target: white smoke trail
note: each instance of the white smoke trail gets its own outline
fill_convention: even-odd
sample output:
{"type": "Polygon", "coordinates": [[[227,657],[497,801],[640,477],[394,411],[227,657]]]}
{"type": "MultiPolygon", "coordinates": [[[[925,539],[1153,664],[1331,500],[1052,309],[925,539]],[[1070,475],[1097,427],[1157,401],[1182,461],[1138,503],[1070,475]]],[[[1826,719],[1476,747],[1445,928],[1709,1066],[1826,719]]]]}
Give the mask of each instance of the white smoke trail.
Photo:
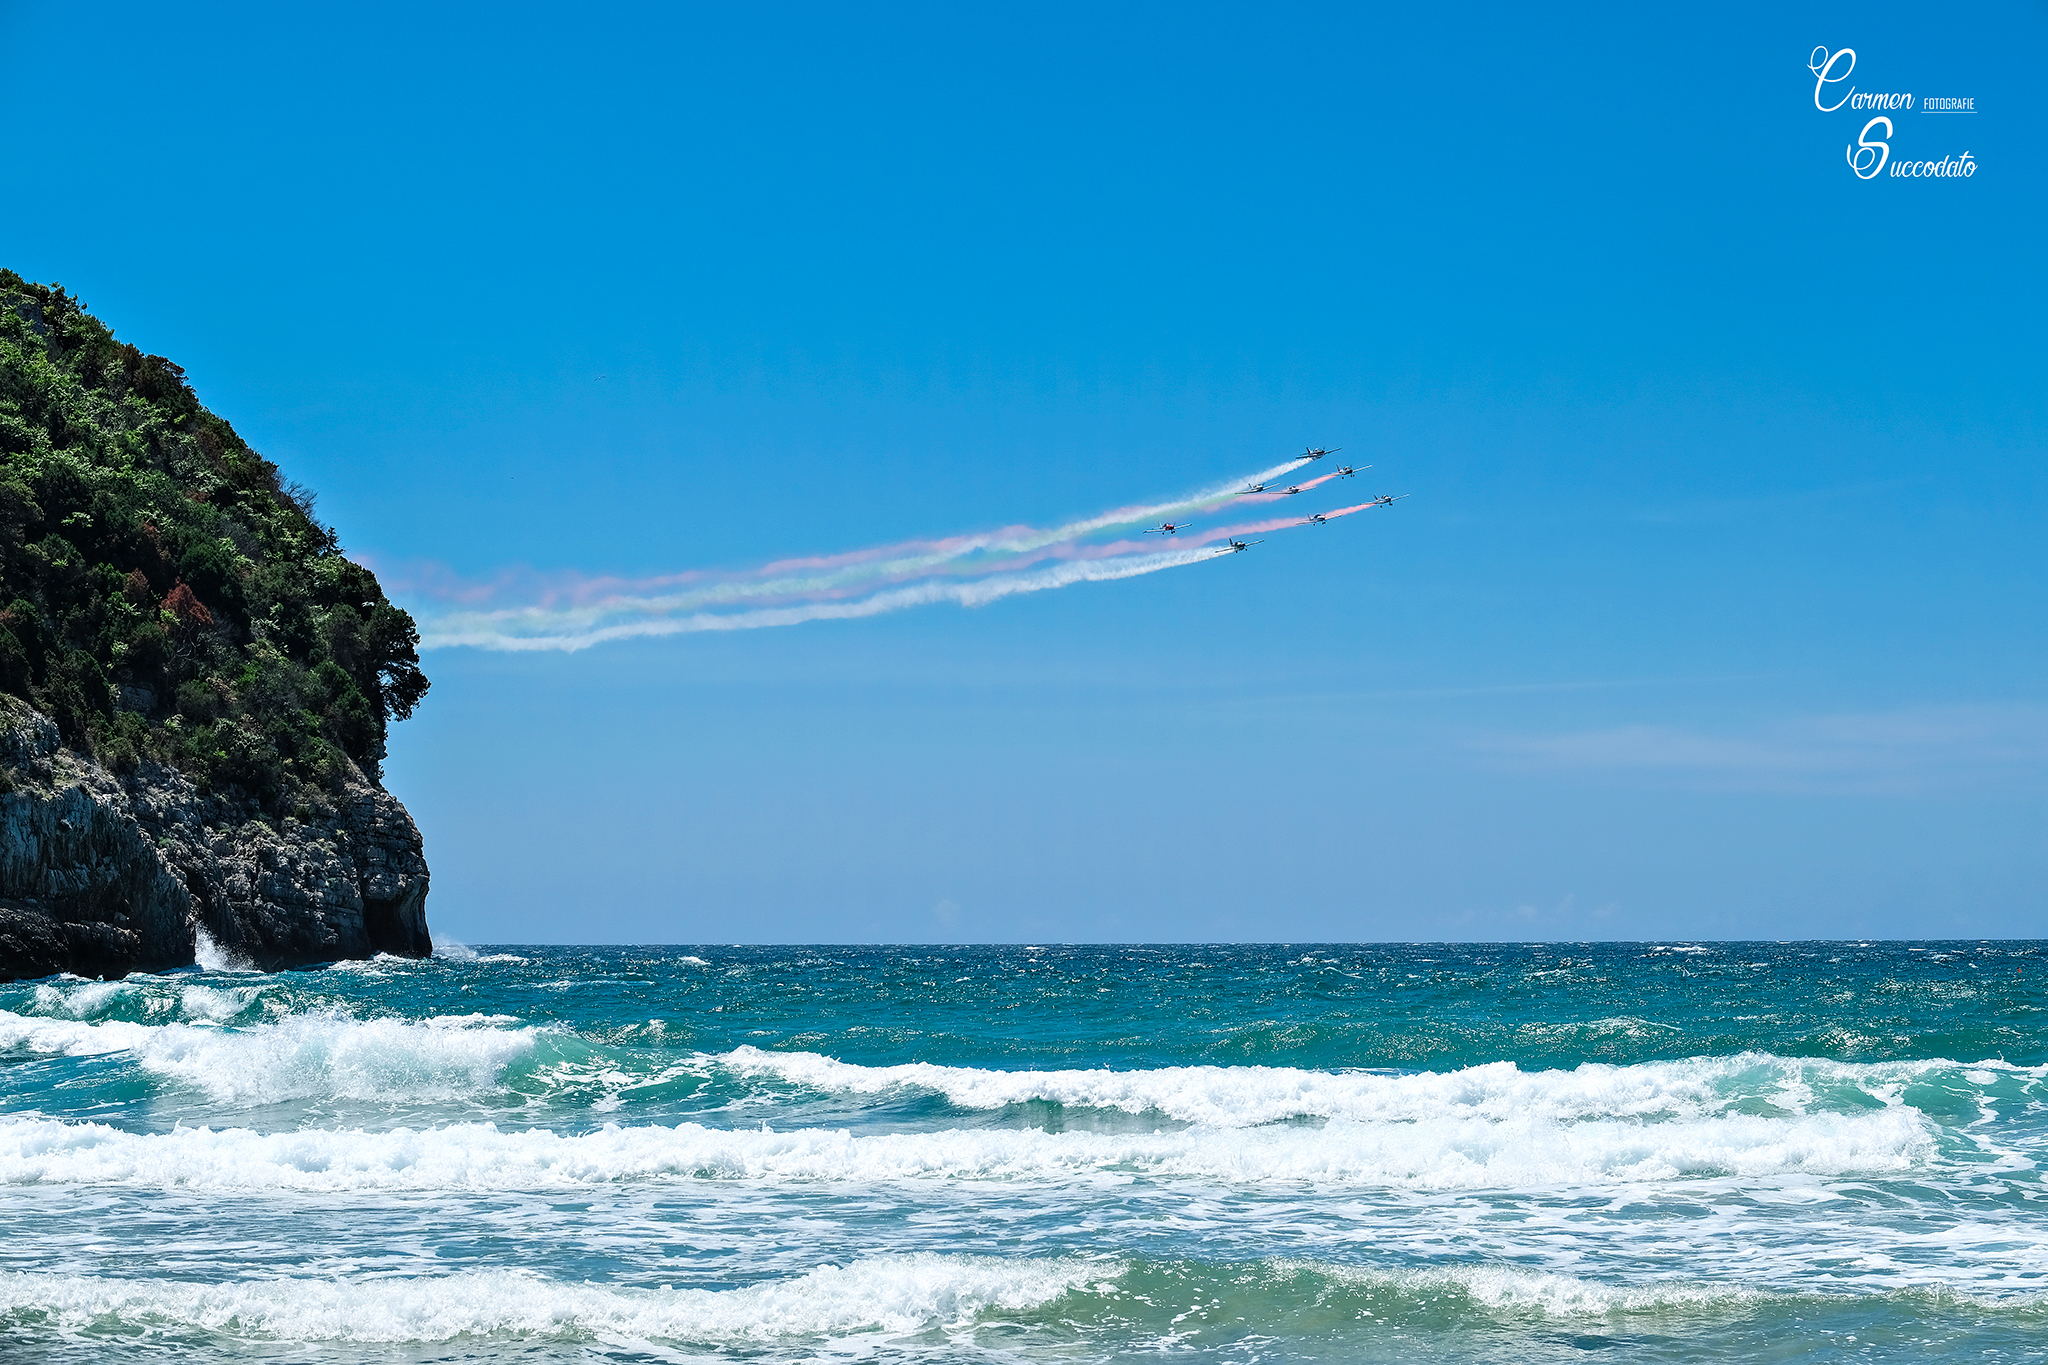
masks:
{"type": "Polygon", "coordinates": [[[1281,475],[1308,462],[1307,457],[1296,457],[1269,469],[1169,502],[1117,510],[1041,532],[1033,532],[1025,536],[1007,537],[1001,532],[989,547],[1001,551],[1025,551],[1079,538],[1099,530],[1167,517],[1178,511],[1207,506],[1239,496],[1246,488],[1274,481],[1281,475]]]}
{"type": "MultiPolygon", "coordinates": [[[[1276,495],[1252,492],[1309,463],[1303,455],[1253,474],[1166,501],[1115,509],[1048,528],[1021,526],[771,563],[754,570],[734,572],[691,571],[637,580],[570,576],[520,582],[508,576],[494,584],[460,584],[434,573],[423,586],[428,597],[465,599],[474,604],[421,607],[424,648],[471,647],[505,651],[574,651],[612,640],[783,626],[811,621],[860,618],[939,602],[979,605],[1004,596],[1147,574],[1209,558],[1203,546],[1230,534],[1252,534],[1299,524],[1288,518],[1228,528],[1211,527],[1186,538],[1196,545],[1162,553],[1128,540],[1089,540],[1097,534],[1154,520],[1184,520],[1186,513],[1248,498],[1242,506],[1277,502],[1276,495]],[[500,593],[525,596],[521,604],[498,608],[480,605],[500,593]]],[[[1337,477],[1332,473],[1288,491],[1298,492],[1337,477]]]]}
{"type": "MultiPolygon", "coordinates": [[[[1309,462],[1297,456],[1260,472],[1166,501],[1115,509],[1046,529],[1023,526],[776,563],[738,574],[690,572],[637,580],[572,577],[533,584],[526,604],[500,608],[422,606],[423,648],[472,647],[506,651],[579,650],[609,640],[790,625],[817,620],[858,618],[944,601],[973,606],[1014,594],[1151,573],[1209,557],[1204,550],[1142,552],[1124,543],[1083,545],[1093,534],[1226,503],[1309,462]],[[1048,568],[1028,567],[1050,557],[1070,561],[1048,568]]],[[[455,585],[440,577],[427,594],[485,599],[510,585],[455,585]]]]}
{"type": "MultiPolygon", "coordinates": [[[[632,583],[599,582],[582,586],[578,595],[603,592],[599,599],[564,608],[547,605],[462,614],[458,632],[473,635],[527,635],[534,631],[584,633],[623,608],[652,616],[760,599],[798,597],[848,591],[941,570],[978,555],[1028,556],[1073,543],[1102,530],[1168,517],[1188,509],[1207,507],[1240,496],[1246,488],[1269,482],[1306,462],[1299,456],[1267,470],[1168,501],[1113,510],[1050,528],[1015,527],[772,565],[765,570],[671,591],[701,575],[683,574],[632,583]],[[786,565],[801,571],[776,572],[786,565]]],[[[436,631],[435,640],[444,644],[446,631],[436,631]]]]}
{"type": "Polygon", "coordinates": [[[977,580],[927,582],[878,592],[855,601],[807,603],[723,613],[697,612],[687,616],[662,615],[670,599],[617,599],[596,607],[562,612],[481,613],[451,614],[434,622],[421,642],[425,648],[467,646],[503,651],[576,651],[615,640],[787,626],[822,620],[854,619],[944,602],[976,607],[1009,596],[1064,587],[1081,582],[1113,581],[1204,561],[1216,553],[1205,547],[1060,564],[1031,572],[1000,574],[977,580]],[[528,628],[554,626],[550,633],[514,633],[506,628],[515,622],[528,628]],[[599,625],[598,620],[630,612],[642,615],[642,619],[599,625]]]}

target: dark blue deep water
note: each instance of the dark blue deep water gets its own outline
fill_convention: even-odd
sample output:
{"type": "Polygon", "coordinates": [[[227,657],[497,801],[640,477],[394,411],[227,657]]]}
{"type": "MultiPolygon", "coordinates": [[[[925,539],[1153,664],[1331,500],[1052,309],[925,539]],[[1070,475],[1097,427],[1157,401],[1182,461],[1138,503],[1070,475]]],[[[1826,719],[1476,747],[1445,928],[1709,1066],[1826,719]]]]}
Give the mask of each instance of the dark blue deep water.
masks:
{"type": "Polygon", "coordinates": [[[2044,1360],[2048,1346],[2048,943],[1912,943],[895,948],[498,948],[268,975],[232,969],[0,986],[0,1358],[9,1361],[1523,1361],[2044,1360]]]}

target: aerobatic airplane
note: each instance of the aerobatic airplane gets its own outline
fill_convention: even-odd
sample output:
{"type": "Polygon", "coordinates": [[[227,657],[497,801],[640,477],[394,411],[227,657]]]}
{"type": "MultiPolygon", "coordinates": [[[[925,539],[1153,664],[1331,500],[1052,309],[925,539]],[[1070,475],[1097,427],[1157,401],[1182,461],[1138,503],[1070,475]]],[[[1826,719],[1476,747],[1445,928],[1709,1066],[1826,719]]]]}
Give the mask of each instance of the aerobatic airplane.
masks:
{"type": "Polygon", "coordinates": [[[1394,502],[1411,495],[1379,495],[1372,499],[1368,505],[1373,507],[1390,505],[1394,502]]]}
{"type": "Polygon", "coordinates": [[[1328,517],[1323,514],[1312,514],[1298,525],[1323,525],[1327,523],[1328,517]]]}
{"type": "Polygon", "coordinates": [[[1267,485],[1263,483],[1249,485],[1237,495],[1241,496],[1262,493],[1267,490],[1267,485]]]}
{"type": "Polygon", "coordinates": [[[1345,478],[1354,476],[1363,469],[1370,469],[1372,465],[1360,467],[1344,466],[1339,468],[1335,473],[1335,477],[1345,478]]]}
{"type": "Polygon", "coordinates": [[[1297,495],[1306,490],[1299,486],[1291,486],[1283,490],[1281,490],[1275,495],[1280,496],[1288,496],[1297,495]]]}
{"type": "Polygon", "coordinates": [[[1192,524],[1187,522],[1180,523],[1164,522],[1159,527],[1145,528],[1143,533],[1150,534],[1172,535],[1192,524]]]}
{"type": "Polygon", "coordinates": [[[1343,448],[1319,448],[1309,447],[1296,459],[1311,460],[1319,459],[1329,454],[1335,453],[1343,448]]]}
{"type": "Polygon", "coordinates": [[[1224,547],[1216,547],[1213,553],[1218,554],[1227,554],[1243,552],[1262,541],[1243,542],[1232,537],[1224,547]]]}

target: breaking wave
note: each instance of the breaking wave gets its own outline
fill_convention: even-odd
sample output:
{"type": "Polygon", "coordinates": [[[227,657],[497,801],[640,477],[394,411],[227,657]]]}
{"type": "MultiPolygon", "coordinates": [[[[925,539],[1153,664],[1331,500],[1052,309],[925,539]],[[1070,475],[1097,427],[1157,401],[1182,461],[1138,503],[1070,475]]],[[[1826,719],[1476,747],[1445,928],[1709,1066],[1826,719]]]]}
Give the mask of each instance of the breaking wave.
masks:
{"type": "Polygon", "coordinates": [[[2034,948],[1940,952],[1688,946],[1561,953],[1401,949],[1384,972],[1435,972],[1447,1050],[1393,1047],[1417,995],[1324,968],[1299,948],[1238,952],[1225,972],[1189,952],[887,954],[538,948],[499,963],[450,943],[440,963],[390,959],[313,972],[176,971],[106,983],[61,977],[0,987],[0,1262],[0,1359],[76,1365],[138,1353],[187,1361],[726,1359],[915,1361],[1200,1358],[1574,1361],[1610,1345],[1613,1357],[1760,1362],[1876,1341],[1923,1360],[2022,1358],[2048,1336],[2048,1231],[2042,1209],[2048,1086],[2034,948]],[[1436,1071],[1352,1066],[1410,1058],[1436,1071]],[[1333,989],[1349,1023],[1325,1025],[1333,989]]]}
{"type": "Polygon", "coordinates": [[[1338,1121],[1322,1126],[1126,1134],[998,1128],[856,1135],[840,1129],[728,1130],[695,1125],[607,1127],[580,1135],[537,1129],[503,1131],[488,1122],[390,1131],[307,1129],[283,1133],[186,1128],[138,1135],[100,1123],[22,1117],[0,1119],[0,1184],[124,1184],[258,1190],[308,1190],[541,1188],[651,1179],[837,1182],[1189,1179],[1231,1183],[1290,1182],[1429,1190],[1585,1185],[1733,1176],[1896,1174],[1925,1166],[1937,1152],[1932,1126],[1914,1110],[1893,1109],[1865,1115],[1822,1114],[1787,1120],[1750,1116],[1645,1124],[1610,1119],[1569,1124],[1533,1117],[1497,1121],[1457,1117],[1398,1124],[1338,1121]]]}
{"type": "Polygon", "coordinates": [[[554,1111],[617,1113],[629,1105],[689,1104],[664,1119],[822,1098],[910,1102],[922,1121],[943,1117],[918,1099],[1044,1126],[1086,1127],[1088,1111],[1126,1116],[1115,1124],[1234,1130],[1313,1121],[1367,1125],[1444,1124],[1503,1134],[1602,1122],[1673,1133],[1688,1122],[1895,1114],[1952,1128],[2048,1105],[2048,1066],[1940,1060],[1849,1062],[1754,1053],[1619,1065],[1589,1062],[1570,1069],[1526,1070],[1507,1060],[1442,1072],[1326,1071],[1283,1067],[1198,1065],[1135,1070],[1004,1070],[916,1063],[871,1067],[809,1052],[776,1052],[745,1046],[717,1055],[662,1047],[658,1029],[645,1033],[649,1046],[609,1045],[556,1025],[532,1026],[504,1013],[363,1019],[329,1006],[291,1013],[271,980],[190,985],[159,977],[145,986],[124,982],[36,987],[31,1015],[0,1010],[0,1058],[125,1056],[144,1076],[217,1106],[243,1110],[290,1101],[457,1105],[432,1115],[437,1121],[461,1118],[460,1106],[555,1105],[554,1111]]]}
{"type": "Polygon", "coordinates": [[[457,1340],[698,1344],[781,1358],[793,1349],[806,1359],[820,1346],[840,1349],[939,1332],[962,1344],[993,1328],[1002,1340],[1128,1338],[1134,1327],[1159,1350],[1218,1330],[1238,1338],[1249,1319],[1268,1329],[1327,1331],[1341,1324],[1370,1336],[1391,1329],[1474,1331],[1549,1323],[1577,1329],[1761,1317],[1807,1329],[1834,1319],[1854,1328],[1880,1304],[1961,1306],[2023,1343],[2046,1324],[2039,1291],[1984,1296],[1910,1286],[1873,1293],[1789,1293],[1675,1277],[1626,1283],[1499,1265],[1386,1269],[1290,1259],[1233,1264],[1125,1259],[1005,1258],[921,1253],[877,1256],[728,1290],[649,1288],[562,1282],[524,1271],[488,1270],[409,1278],[305,1277],[217,1282],[0,1272],[0,1339],[27,1331],[37,1338],[127,1340],[142,1332],[161,1342],[197,1336],[218,1343],[437,1343],[457,1340]]]}
{"type": "Polygon", "coordinates": [[[0,1324],[35,1319],[37,1326],[69,1332],[198,1329],[242,1339],[379,1343],[442,1341],[469,1335],[587,1338],[597,1336],[708,1343],[761,1341],[865,1332],[900,1334],[970,1322],[983,1312],[1035,1308],[1096,1277],[1115,1277],[1117,1264],[1076,1260],[1009,1260],[924,1253],[872,1258],[732,1290],[614,1288],[592,1283],[564,1283],[509,1269],[401,1279],[291,1278],[219,1283],[0,1272],[0,1324]]]}
{"type": "MultiPolygon", "coordinates": [[[[197,1090],[216,1103],[249,1107],[287,1100],[341,1098],[390,1102],[458,1098],[501,1088],[504,1068],[532,1052],[538,1029],[501,1027],[504,1016],[445,1017],[419,1022],[397,1019],[359,1020],[334,1011],[287,1016],[274,1022],[240,1028],[212,1027],[202,1023],[143,1024],[117,1020],[94,1022],[0,1013],[0,1053],[79,1057],[126,1053],[147,1073],[197,1090]]],[[[241,988],[186,987],[179,996],[180,1009],[199,1020],[227,1016],[247,1006],[241,988]]],[[[63,1002],[85,1010],[95,1004],[78,991],[63,1002]]]]}
{"type": "Polygon", "coordinates": [[[715,1060],[739,1075],[768,1076],[823,1092],[864,1095],[900,1090],[930,1092],[965,1110],[1000,1110],[1036,1102],[1152,1115],[1215,1127],[1250,1127],[1306,1117],[1364,1122],[1413,1122],[1445,1119],[1578,1121],[1600,1117],[1647,1121],[1748,1111],[1786,1115],[1863,1110],[1910,1102],[1939,1114],[1975,1117],[1985,1090],[2048,1102],[2048,1066],[2019,1067],[1995,1060],[1963,1065],[1946,1060],[1860,1064],[1753,1054],[1622,1065],[1587,1063],[1570,1070],[1525,1071],[1506,1061],[1449,1071],[1402,1074],[1315,1071],[1290,1068],[1197,1066],[1136,1070],[1005,1071],[921,1064],[867,1067],[811,1053],[779,1053],[743,1046],[715,1060]]]}

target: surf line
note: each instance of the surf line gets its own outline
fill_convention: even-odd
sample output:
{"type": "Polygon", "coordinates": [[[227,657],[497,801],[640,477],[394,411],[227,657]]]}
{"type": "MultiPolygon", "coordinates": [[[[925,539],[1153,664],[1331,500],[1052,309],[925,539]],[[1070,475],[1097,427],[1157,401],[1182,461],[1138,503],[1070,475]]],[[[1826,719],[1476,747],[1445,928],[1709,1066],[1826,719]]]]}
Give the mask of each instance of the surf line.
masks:
{"type": "MultiPolygon", "coordinates": [[[[1267,488],[1314,457],[1300,456],[1250,476],[1163,501],[1121,507],[1047,528],[1019,526],[949,537],[908,541],[842,553],[774,561],[747,571],[694,570],[641,579],[573,575],[466,582],[442,571],[417,574],[403,589],[422,625],[422,647],[571,652],[622,639],[780,627],[816,621],[855,619],[940,603],[977,607],[1009,596],[1127,578],[1188,566],[1251,547],[1242,537],[1316,524],[1382,504],[1377,500],[1309,517],[1277,517],[1197,530],[1171,519],[1248,502],[1267,512],[1289,495],[1267,488]],[[1106,536],[1160,518],[1166,542],[1106,536]]],[[[1303,493],[1338,476],[1334,472],[1294,487],[1303,493]]]]}

